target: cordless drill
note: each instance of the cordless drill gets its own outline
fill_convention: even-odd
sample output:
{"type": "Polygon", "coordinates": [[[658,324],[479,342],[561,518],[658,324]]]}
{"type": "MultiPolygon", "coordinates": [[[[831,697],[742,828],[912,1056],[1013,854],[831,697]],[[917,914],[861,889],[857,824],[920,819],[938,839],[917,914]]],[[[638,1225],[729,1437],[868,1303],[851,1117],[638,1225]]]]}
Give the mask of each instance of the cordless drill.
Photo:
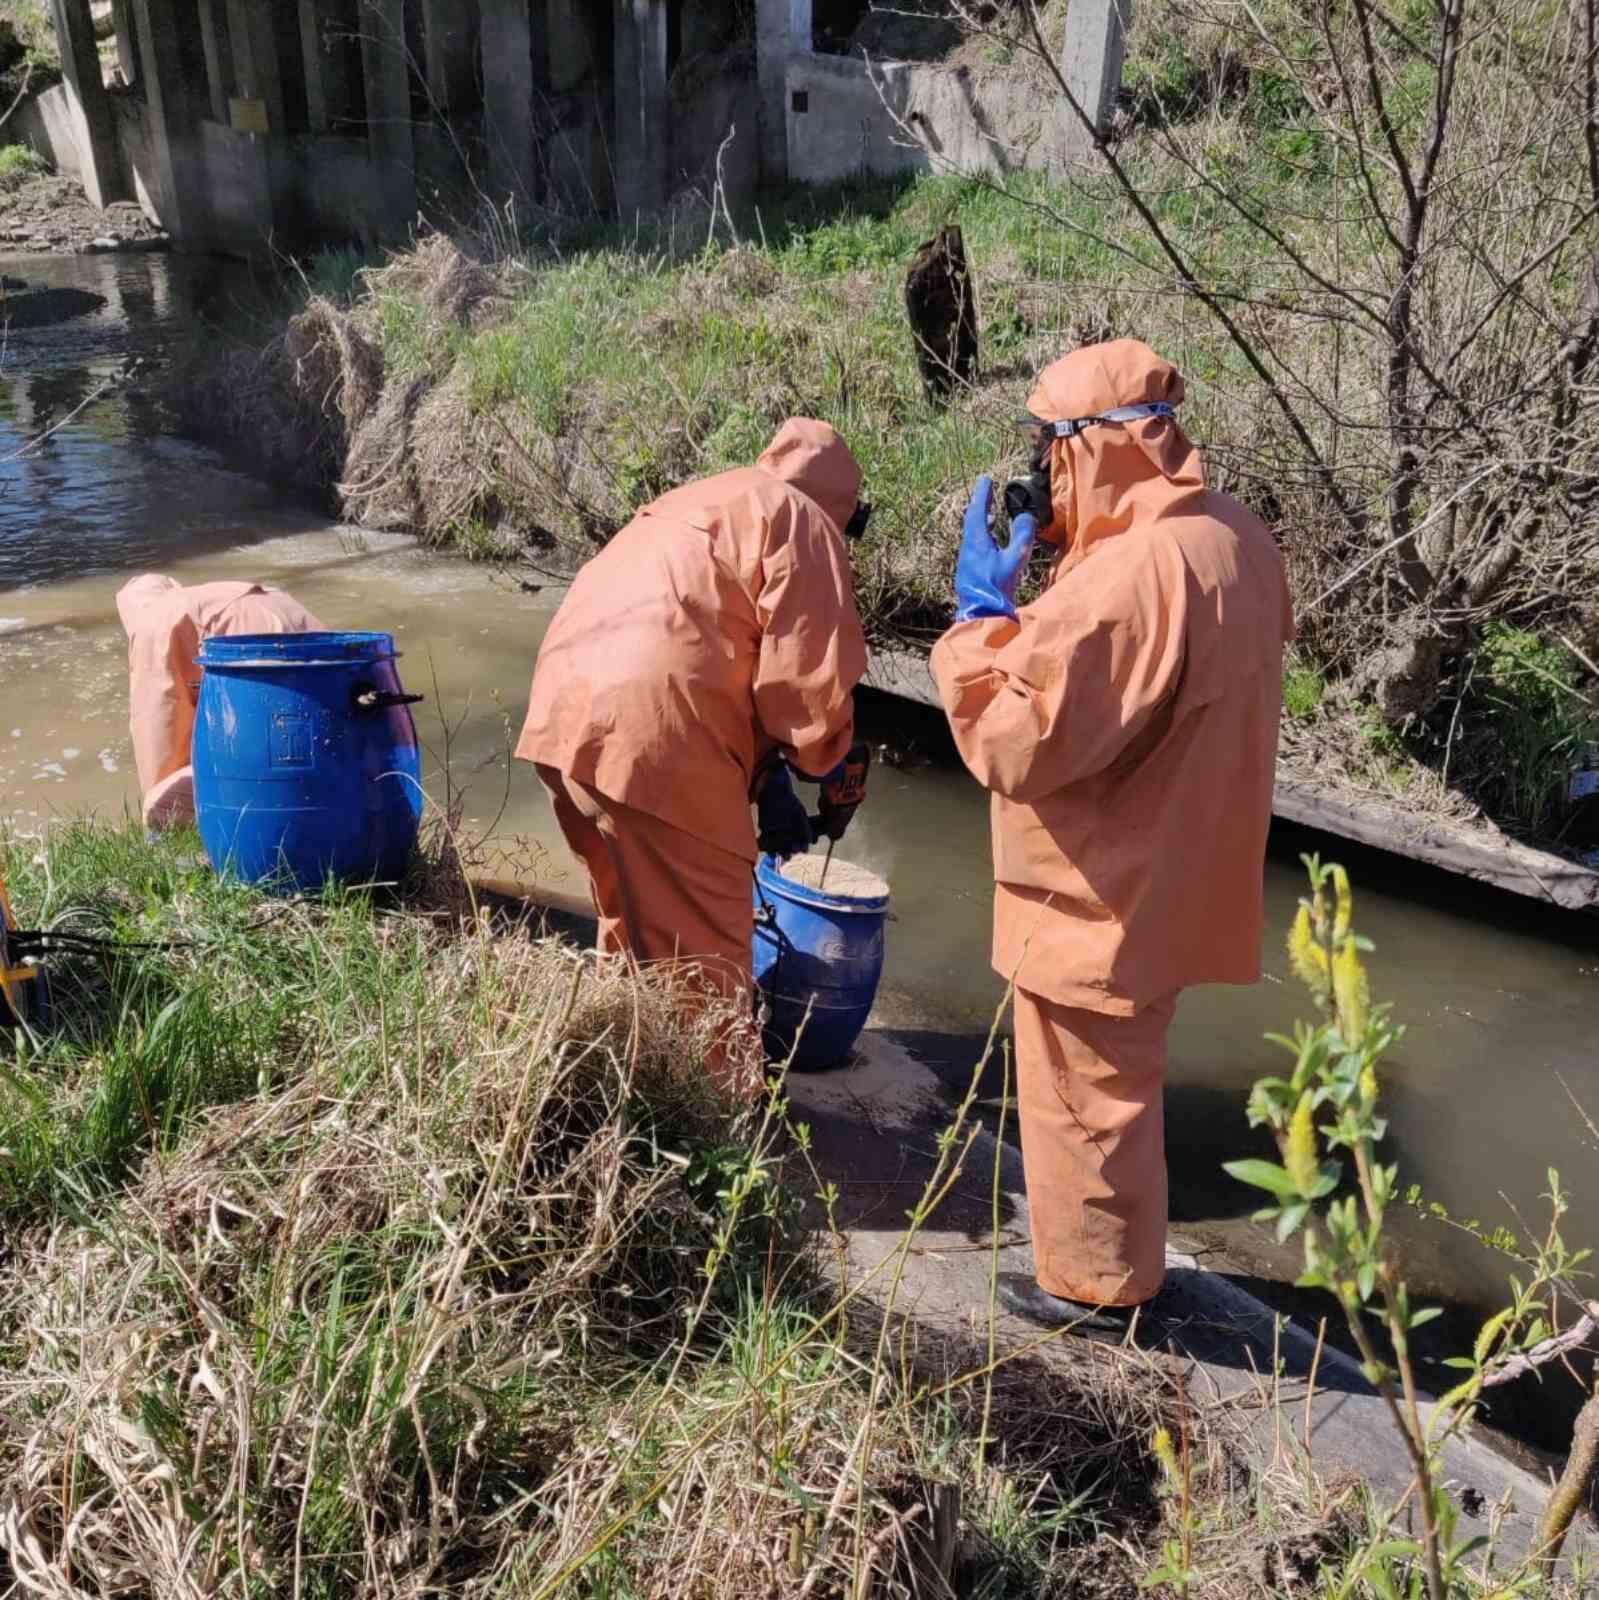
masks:
{"type": "Polygon", "coordinates": [[[811,820],[813,834],[819,839],[825,836],[828,840],[827,859],[820,878],[824,886],[835,845],[845,834],[857,810],[864,801],[872,754],[868,745],[861,741],[852,746],[841,763],[820,782],[820,814],[811,820]]]}

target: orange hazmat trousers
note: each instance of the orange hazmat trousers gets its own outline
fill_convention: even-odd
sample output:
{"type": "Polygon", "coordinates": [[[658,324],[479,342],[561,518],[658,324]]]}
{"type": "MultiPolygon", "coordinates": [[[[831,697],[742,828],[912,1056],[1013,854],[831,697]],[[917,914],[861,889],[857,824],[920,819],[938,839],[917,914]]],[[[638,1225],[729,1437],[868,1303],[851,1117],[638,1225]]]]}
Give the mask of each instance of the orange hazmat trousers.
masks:
{"type": "Polygon", "coordinates": [[[856,508],[861,470],[837,432],[823,423],[796,418],[784,424],[754,467],[730,471],[675,490],[646,507],[581,569],[541,646],[517,756],[539,766],[570,848],[588,867],[605,945],[644,961],[674,958],[732,970],[746,992],[750,974],[751,869],[758,853],[750,800],[768,756],[781,752],[803,775],[822,776],[842,759],[853,739],[853,691],[867,663],[842,530],[856,508]]]}
{"type": "MultiPolygon", "coordinates": [[[[1016,984],[1018,1097],[1039,1284],[1054,1294],[1094,1304],[1131,1305],[1152,1297],[1164,1277],[1166,1182],[1159,1107],[1166,1029],[1177,994],[1190,984],[1256,982],[1263,925],[1263,866],[1277,747],[1283,648],[1294,632],[1283,561],[1267,528],[1239,502],[1206,487],[1201,460],[1172,417],[1091,426],[1051,447],[1053,521],[1043,535],[1060,547],[1042,595],[1013,617],[959,622],[935,646],[931,664],[963,761],[991,792],[995,877],[994,968],[1016,984]]],[[[1080,419],[1131,404],[1182,401],[1182,377],[1139,341],[1123,340],[1076,350],[1043,372],[1028,406],[1043,421],[1080,419]]]]}
{"type": "Polygon", "coordinates": [[[246,582],[222,582],[186,587],[158,574],[144,574],[129,581],[117,594],[117,610],[129,639],[130,727],[135,763],[142,794],[142,814],[146,828],[170,828],[193,821],[192,735],[202,670],[195,664],[201,642],[209,637],[259,633],[281,634],[321,631],[322,623],[284,591],[246,582]]]}

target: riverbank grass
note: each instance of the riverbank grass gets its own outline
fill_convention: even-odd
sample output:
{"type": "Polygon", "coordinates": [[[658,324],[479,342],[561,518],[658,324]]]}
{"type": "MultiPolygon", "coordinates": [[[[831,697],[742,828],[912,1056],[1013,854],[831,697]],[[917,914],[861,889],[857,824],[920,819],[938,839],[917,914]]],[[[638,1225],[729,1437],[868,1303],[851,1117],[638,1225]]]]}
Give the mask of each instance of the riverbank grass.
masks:
{"type": "MultiPolygon", "coordinates": [[[[924,1341],[895,1308],[892,1281],[845,1283],[835,1272],[824,1185],[777,1091],[737,1111],[711,1091],[704,1063],[715,1019],[686,1020],[664,983],[456,910],[460,895],[380,906],[357,894],[278,902],[216,879],[195,862],[192,835],[148,844],[135,833],[81,824],[36,841],[0,839],[0,867],[23,923],[109,939],[107,952],[51,960],[57,1021],[45,1035],[9,1034],[0,1050],[0,1573],[41,1592],[148,1595],[850,1596],[917,1594],[937,1519],[958,1502],[960,1537],[935,1558],[968,1595],[1038,1595],[1102,1566],[1126,1589],[1167,1514],[1150,1445],[1158,1426],[1192,1427],[1197,1485],[1254,1537],[1256,1514],[1226,1495],[1225,1451],[1181,1411],[1174,1384],[1136,1352],[1062,1366],[988,1364],[985,1352],[924,1341]]],[[[940,1143],[939,1184],[961,1147],[958,1129],[940,1143]]]]}
{"type": "MultiPolygon", "coordinates": [[[[1102,175],[1058,185],[1013,174],[1003,194],[983,181],[937,176],[780,191],[730,219],[688,212],[631,227],[548,216],[509,250],[502,233],[427,235],[412,250],[368,264],[351,249],[314,257],[298,282],[299,312],[219,363],[212,347],[178,387],[179,405],[192,425],[249,443],[271,472],[335,495],[347,519],[560,578],[603,544],[645,502],[684,481],[752,461],[785,418],[799,413],[832,421],[861,460],[875,518],[854,556],[859,609],[876,641],[926,649],[947,624],[961,513],[975,477],[1024,470],[1018,416],[1037,372],[1064,350],[1102,337],[1136,334],[1176,361],[1186,377],[1183,425],[1204,449],[1211,481],[1248,501],[1280,534],[1300,615],[1299,655],[1286,687],[1285,760],[1305,777],[1463,821],[1484,814],[1512,833],[1558,846],[1565,823],[1560,787],[1576,745],[1528,700],[1529,674],[1491,690],[1474,642],[1440,711],[1400,728],[1380,715],[1360,685],[1371,607],[1322,603],[1350,559],[1269,398],[1216,327],[1170,287],[1142,221],[1102,175]],[[903,306],[904,272],[918,245],[949,220],[961,223],[976,279],[983,354],[978,377],[941,409],[924,394],[903,306]],[[1528,734],[1526,758],[1507,771],[1498,725],[1507,718],[1528,734]]],[[[1279,266],[1261,257],[1258,237],[1225,208],[1197,196],[1155,142],[1133,139],[1124,150],[1150,206],[1213,283],[1258,300],[1279,294],[1279,266]]],[[[1255,162],[1262,202],[1315,236],[1289,121],[1258,95],[1232,104],[1214,131],[1212,157],[1226,167],[1255,162]]],[[[1568,593],[1529,595],[1517,627],[1556,657],[1570,725],[1580,707],[1578,656],[1556,639],[1588,637],[1568,593]]],[[[1387,468],[1374,454],[1367,476],[1375,484],[1387,468]]],[[[1376,433],[1345,443],[1378,449],[1376,433]]]]}

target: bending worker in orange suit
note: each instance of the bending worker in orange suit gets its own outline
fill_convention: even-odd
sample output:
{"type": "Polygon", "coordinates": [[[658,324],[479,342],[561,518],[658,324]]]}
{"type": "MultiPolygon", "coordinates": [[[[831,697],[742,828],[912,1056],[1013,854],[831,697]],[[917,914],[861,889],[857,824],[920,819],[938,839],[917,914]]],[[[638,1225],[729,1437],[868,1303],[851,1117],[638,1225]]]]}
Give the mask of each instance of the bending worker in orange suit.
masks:
{"type": "Polygon", "coordinates": [[[853,689],[865,671],[865,644],[855,607],[845,538],[862,530],[869,509],[857,503],[862,471],[841,438],[824,423],[800,419],[787,422],[754,467],[730,471],[675,490],[646,507],[580,571],[541,647],[517,756],[536,764],[567,842],[587,869],[599,921],[599,947],[644,961],[690,961],[720,993],[743,997],[749,990],[753,925],[751,871],[759,848],[784,856],[808,849],[813,833],[788,769],[819,782],[843,761],[853,736],[853,689]],[[749,808],[759,806],[760,841],[749,808]]]}
{"type": "Polygon", "coordinates": [[[129,639],[130,727],[146,828],[176,827],[194,820],[191,748],[201,669],[194,663],[202,641],[210,637],[258,633],[298,633],[322,630],[316,618],[284,591],[246,582],[222,582],[186,587],[165,576],[146,574],[133,579],[117,593],[118,612],[129,639]]]}
{"type": "Polygon", "coordinates": [[[1076,350],[1044,371],[1032,396],[1033,476],[1007,490],[1011,540],[1000,550],[989,530],[991,481],[980,480],[968,511],[957,575],[958,619],[933,650],[932,667],[961,756],[992,795],[995,970],[1014,983],[1016,1078],[1036,1277],[1001,1282],[1004,1304],[1038,1323],[1117,1330],[1162,1287],[1167,1213],[1162,1096],[1167,1034],[1179,990],[1198,983],[1252,983],[1259,977],[1264,861],[1278,733],[1283,646],[1293,633],[1283,563],[1267,528],[1238,502],[1206,487],[1201,461],[1174,418],[1184,390],[1179,373],[1140,342],[1124,340],[1076,350]],[[1014,594],[1036,535],[1057,548],[1041,597],[1017,610],[1014,594]]]}

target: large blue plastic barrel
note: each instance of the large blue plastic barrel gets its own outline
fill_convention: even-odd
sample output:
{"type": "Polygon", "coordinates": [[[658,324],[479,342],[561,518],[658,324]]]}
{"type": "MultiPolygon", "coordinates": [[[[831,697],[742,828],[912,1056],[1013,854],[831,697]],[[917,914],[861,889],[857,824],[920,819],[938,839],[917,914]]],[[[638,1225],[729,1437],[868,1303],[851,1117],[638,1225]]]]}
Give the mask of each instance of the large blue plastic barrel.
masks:
{"type": "Polygon", "coordinates": [[[219,636],[204,640],[197,662],[203,669],[193,740],[194,790],[198,829],[212,866],[245,880],[286,889],[317,889],[330,877],[357,884],[392,882],[404,871],[418,835],[422,805],[420,754],[408,696],[400,689],[393,636],[378,631],[219,636]]]}
{"type": "Polygon", "coordinates": [[[784,878],[775,859],[767,856],[757,863],[754,888],[756,920],[753,942],[753,972],[770,1008],[765,1039],[769,1055],[803,1071],[823,1070],[846,1062],[872,1010],[883,967],[889,896],[855,897],[819,891],[784,878]]]}

